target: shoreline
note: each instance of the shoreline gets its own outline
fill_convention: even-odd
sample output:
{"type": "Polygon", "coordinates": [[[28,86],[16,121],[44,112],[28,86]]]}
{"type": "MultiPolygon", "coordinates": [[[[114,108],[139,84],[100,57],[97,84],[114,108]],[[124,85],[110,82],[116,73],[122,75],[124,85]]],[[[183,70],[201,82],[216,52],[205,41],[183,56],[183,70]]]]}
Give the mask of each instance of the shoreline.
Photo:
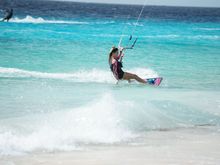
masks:
{"type": "Polygon", "coordinates": [[[21,156],[0,156],[0,165],[39,165],[37,164],[45,165],[56,165],[60,164],[67,165],[77,164],[84,165],[118,165],[125,164],[127,165],[156,164],[220,164],[220,131],[218,126],[217,131],[213,131],[213,127],[200,127],[193,129],[187,129],[168,131],[154,131],[146,134],[144,138],[144,143],[140,145],[132,144],[134,145],[102,146],[89,146],[87,150],[82,150],[66,152],[54,152],[48,153],[44,152],[38,153],[33,153],[21,156]]]}

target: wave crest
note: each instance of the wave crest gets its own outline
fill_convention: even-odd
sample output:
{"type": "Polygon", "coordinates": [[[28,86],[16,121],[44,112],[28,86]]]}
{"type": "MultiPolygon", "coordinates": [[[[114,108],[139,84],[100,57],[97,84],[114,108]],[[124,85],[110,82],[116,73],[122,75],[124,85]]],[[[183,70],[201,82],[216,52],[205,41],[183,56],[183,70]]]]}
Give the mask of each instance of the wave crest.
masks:
{"type": "Polygon", "coordinates": [[[208,31],[220,31],[220,28],[210,28],[206,27],[208,28],[195,28],[195,30],[199,30],[208,31]]]}
{"type": "Polygon", "coordinates": [[[20,23],[28,23],[43,24],[88,24],[88,22],[71,21],[55,20],[46,20],[40,17],[36,18],[35,18],[31,16],[27,15],[26,17],[21,19],[21,18],[16,17],[12,19],[11,18],[11,22],[20,23]]]}
{"type": "MultiPolygon", "coordinates": [[[[177,101],[170,101],[158,99],[159,100],[139,100],[141,101],[123,98],[107,92],[101,96],[85,104],[75,108],[67,109],[61,109],[61,111],[55,111],[47,113],[33,114],[29,114],[15,119],[13,118],[0,121],[0,155],[9,155],[26,153],[36,151],[70,151],[78,149],[83,149],[89,145],[96,144],[100,145],[105,144],[113,144],[128,143],[138,137],[142,137],[144,132],[151,130],[170,130],[178,128],[185,128],[203,125],[219,124],[219,117],[194,108],[191,106],[187,106],[177,101]]],[[[147,94],[152,96],[155,91],[149,92],[147,94]]],[[[140,97],[140,99],[144,99],[146,98],[140,97]]]]}
{"type": "MultiPolygon", "coordinates": [[[[53,73],[41,72],[25,70],[20,69],[16,68],[8,68],[0,67],[0,77],[5,78],[33,78],[48,79],[52,79],[65,80],[77,82],[86,82],[105,83],[115,83],[116,80],[114,78],[111,72],[106,70],[102,70],[94,68],[90,70],[81,70],[71,73],[53,73]]],[[[156,77],[158,76],[156,72],[150,69],[142,68],[135,68],[128,71],[136,74],[144,78],[156,77]]]]}
{"type": "Polygon", "coordinates": [[[130,107],[124,103],[118,103],[111,94],[105,94],[101,99],[93,101],[87,105],[73,109],[65,110],[67,111],[49,113],[47,114],[35,115],[23,117],[19,119],[17,125],[25,132],[20,132],[14,131],[10,126],[6,131],[0,130],[0,155],[8,155],[21,154],[25,152],[29,152],[41,150],[48,151],[57,151],[55,150],[67,151],[79,149],[79,145],[83,147],[84,145],[91,144],[112,144],[117,142],[126,141],[130,139],[135,137],[135,134],[128,130],[123,126],[119,112],[120,108],[126,108],[130,107]],[[28,122],[32,123],[30,128],[28,122]]]}

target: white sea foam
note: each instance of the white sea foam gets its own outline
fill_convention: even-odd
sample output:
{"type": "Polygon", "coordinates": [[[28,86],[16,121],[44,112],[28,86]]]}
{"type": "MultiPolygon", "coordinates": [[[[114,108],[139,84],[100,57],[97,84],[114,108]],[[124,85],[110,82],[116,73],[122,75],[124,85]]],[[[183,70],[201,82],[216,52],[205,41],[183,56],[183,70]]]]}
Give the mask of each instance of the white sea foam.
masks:
{"type": "Polygon", "coordinates": [[[16,17],[10,20],[12,21],[9,22],[22,23],[27,23],[42,24],[46,24],[44,23],[49,24],[89,24],[88,22],[72,21],[55,20],[47,20],[40,17],[35,18],[31,16],[28,15],[24,18],[20,18],[16,17]]]}
{"type": "Polygon", "coordinates": [[[189,39],[193,40],[192,39],[196,40],[200,39],[215,40],[219,40],[220,38],[220,36],[216,35],[185,35],[187,36],[179,35],[171,34],[169,35],[151,35],[139,36],[139,38],[143,38],[158,39],[189,39]]]}
{"type": "MultiPolygon", "coordinates": [[[[41,72],[25,70],[14,68],[8,68],[0,67],[0,77],[22,78],[26,78],[30,77],[31,78],[50,79],[67,80],[77,82],[87,82],[106,83],[115,83],[115,80],[110,71],[106,70],[94,69],[96,68],[89,70],[81,70],[71,73],[53,73],[41,72]]],[[[156,77],[158,76],[156,72],[150,69],[142,68],[135,68],[128,71],[139,75],[143,77],[144,78],[152,77],[156,77]]]]}
{"type": "Polygon", "coordinates": [[[128,23],[130,22],[126,23],[127,25],[136,26],[141,26],[139,27],[145,26],[143,24],[134,22],[132,23],[128,23]]]}
{"type": "MultiPolygon", "coordinates": [[[[89,145],[94,144],[100,145],[132,142],[136,138],[141,136],[148,130],[167,130],[180,127],[191,127],[197,124],[212,124],[208,121],[214,118],[208,114],[188,107],[183,104],[173,101],[158,100],[154,101],[144,100],[128,100],[125,98],[121,98],[120,101],[111,93],[107,92],[100,97],[81,106],[70,109],[63,109],[59,111],[53,111],[48,113],[32,114],[16,118],[11,118],[0,121],[0,155],[10,155],[26,153],[36,151],[69,151],[83,149],[89,145]]],[[[155,91],[151,92],[149,90],[148,95],[152,96],[155,91]]]]}
{"type": "Polygon", "coordinates": [[[158,77],[159,75],[154,71],[150,69],[142,68],[136,68],[132,69],[129,69],[128,72],[134,73],[141,77],[145,78],[149,78],[158,77]]]}
{"type": "Polygon", "coordinates": [[[33,17],[29,15],[28,15],[24,18],[20,18],[16,17],[11,19],[10,22],[19,23],[26,23],[43,24],[96,24],[94,25],[99,24],[113,24],[116,22],[114,21],[96,21],[92,22],[80,21],[70,21],[64,20],[66,21],[62,20],[53,20],[45,19],[41,17],[33,17]]]}
{"type": "Polygon", "coordinates": [[[126,102],[118,103],[111,94],[106,94],[100,99],[96,99],[84,106],[73,109],[57,112],[46,114],[29,116],[23,117],[13,123],[19,122],[17,124],[16,131],[10,128],[3,131],[1,124],[0,131],[0,154],[6,155],[19,154],[26,152],[41,150],[49,151],[60,150],[64,151],[73,150],[77,149],[79,145],[83,146],[87,144],[110,144],[118,142],[125,141],[136,136],[123,125],[119,112],[123,108],[128,108],[133,105],[126,102]],[[23,130],[21,131],[17,131],[18,130],[23,130]]]}
{"type": "Polygon", "coordinates": [[[93,24],[114,24],[116,22],[114,21],[97,21],[93,22],[93,24]]]}
{"type": "Polygon", "coordinates": [[[210,31],[220,31],[220,28],[195,28],[193,29],[197,30],[210,31]]]}
{"type": "MultiPolygon", "coordinates": [[[[199,40],[203,39],[208,40],[220,40],[220,36],[218,35],[184,35],[170,34],[164,35],[160,34],[162,35],[142,35],[138,36],[138,38],[142,38],[147,39],[145,38],[152,39],[179,39],[177,40],[182,39],[199,40]]],[[[102,34],[93,34],[91,35],[95,37],[110,38],[120,38],[121,36],[120,34],[110,34],[104,33],[102,34]]],[[[126,34],[122,35],[123,38],[125,39],[130,37],[130,35],[124,35],[126,34]]]]}
{"type": "Polygon", "coordinates": [[[192,39],[201,39],[214,40],[220,40],[220,36],[218,35],[196,35],[194,36],[186,36],[187,38],[192,39]]]}
{"type": "Polygon", "coordinates": [[[140,38],[169,38],[167,39],[171,38],[170,39],[174,38],[178,38],[182,37],[179,35],[172,34],[168,35],[150,35],[140,36],[140,38]]]}

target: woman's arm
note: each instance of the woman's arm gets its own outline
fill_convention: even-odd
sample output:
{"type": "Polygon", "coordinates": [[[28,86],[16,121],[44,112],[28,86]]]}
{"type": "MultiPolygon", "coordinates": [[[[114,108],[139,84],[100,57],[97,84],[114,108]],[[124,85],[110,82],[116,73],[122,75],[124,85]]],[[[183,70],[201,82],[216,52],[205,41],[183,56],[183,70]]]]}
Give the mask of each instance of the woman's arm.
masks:
{"type": "Polygon", "coordinates": [[[123,52],[124,48],[120,48],[120,52],[118,58],[121,63],[124,55],[123,52]]]}

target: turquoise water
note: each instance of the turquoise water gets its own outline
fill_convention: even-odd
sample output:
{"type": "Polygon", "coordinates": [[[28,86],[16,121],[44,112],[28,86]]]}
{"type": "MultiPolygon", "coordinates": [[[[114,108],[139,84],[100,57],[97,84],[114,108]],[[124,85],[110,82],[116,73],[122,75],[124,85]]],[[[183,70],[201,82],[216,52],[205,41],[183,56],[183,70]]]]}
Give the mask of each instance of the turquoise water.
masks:
{"type": "Polygon", "coordinates": [[[160,87],[156,88],[136,83],[119,82],[118,86],[109,69],[108,62],[108,53],[112,45],[117,45],[124,28],[123,46],[129,45],[129,37],[134,28],[135,19],[100,17],[80,17],[75,18],[63,17],[49,17],[25,15],[17,15],[8,23],[0,23],[0,34],[0,154],[14,154],[39,150],[49,151],[60,150],[73,150],[88,144],[113,144],[123,142],[131,142],[149,131],[155,131],[196,127],[202,125],[216,126],[219,130],[220,118],[220,53],[220,22],[216,21],[194,21],[145,18],[141,19],[135,30],[133,37],[138,37],[138,41],[133,50],[126,50],[124,60],[124,70],[135,73],[144,78],[162,76],[164,79],[160,87]]]}
{"type": "MultiPolygon", "coordinates": [[[[107,61],[107,57],[109,49],[112,45],[117,45],[121,34],[121,29],[125,27],[126,33],[123,41],[126,46],[131,30],[134,26],[125,24],[123,20],[112,21],[110,20],[91,20],[86,22],[81,20],[76,22],[70,22],[70,24],[42,23],[37,24],[29,23],[2,23],[1,28],[1,55],[0,66],[3,68],[16,68],[28,71],[35,71],[53,73],[70,73],[82,70],[86,71],[95,68],[104,71],[108,71],[107,61]]],[[[165,84],[170,87],[177,86],[175,87],[204,88],[215,89],[219,87],[219,76],[220,72],[219,67],[220,62],[219,55],[219,43],[220,37],[219,23],[196,23],[192,24],[179,22],[162,22],[143,20],[137,28],[136,34],[139,38],[138,43],[134,50],[126,52],[126,56],[124,60],[125,69],[136,68],[148,68],[153,70],[170,82],[165,84]]]]}

